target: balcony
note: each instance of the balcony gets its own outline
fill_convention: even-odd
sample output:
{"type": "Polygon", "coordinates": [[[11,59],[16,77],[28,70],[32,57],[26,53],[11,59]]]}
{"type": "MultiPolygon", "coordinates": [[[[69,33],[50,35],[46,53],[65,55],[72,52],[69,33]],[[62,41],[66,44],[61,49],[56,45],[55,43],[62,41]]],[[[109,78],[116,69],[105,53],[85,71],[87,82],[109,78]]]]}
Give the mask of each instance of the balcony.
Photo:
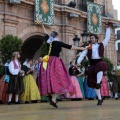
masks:
{"type": "Polygon", "coordinates": [[[62,0],[55,0],[55,2],[54,0],[55,4],[60,5],[62,5],[62,0]]]}
{"type": "MultiPolygon", "coordinates": [[[[84,0],[78,0],[76,8],[84,12],[87,12],[87,2],[84,0]]],[[[62,0],[55,0],[55,4],[60,5],[62,5],[62,0]]],[[[103,4],[102,15],[103,16],[105,16],[105,6],[103,4]]],[[[87,1],[92,2],[94,0],[89,0],[87,1]]],[[[99,4],[98,3],[98,5],[99,5],[99,4]]]]}

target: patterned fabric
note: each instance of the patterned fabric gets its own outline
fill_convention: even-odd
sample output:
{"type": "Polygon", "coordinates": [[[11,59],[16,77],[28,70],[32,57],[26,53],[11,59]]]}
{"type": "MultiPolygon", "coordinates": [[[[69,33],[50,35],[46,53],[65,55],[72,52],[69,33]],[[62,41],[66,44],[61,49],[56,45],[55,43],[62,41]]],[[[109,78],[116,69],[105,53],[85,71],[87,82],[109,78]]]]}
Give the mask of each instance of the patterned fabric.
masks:
{"type": "Polygon", "coordinates": [[[39,21],[45,24],[52,25],[54,24],[54,0],[35,0],[35,18],[34,16],[35,20],[35,23],[38,24],[39,24],[39,21]]]}
{"type": "Polygon", "coordinates": [[[88,9],[87,13],[88,11],[88,20],[87,18],[88,22],[87,20],[88,26],[87,24],[88,29],[87,27],[88,32],[96,34],[101,34],[102,30],[102,17],[101,16],[103,7],[102,9],[102,7],[104,6],[96,4],[92,2],[89,2],[87,6],[87,11],[88,9]]]}
{"type": "Polygon", "coordinates": [[[83,78],[80,76],[77,78],[82,92],[83,97],[85,98],[85,93],[83,85],[83,78]]]}
{"type": "Polygon", "coordinates": [[[108,64],[106,62],[102,61],[100,62],[99,62],[95,65],[90,65],[88,68],[88,86],[92,88],[96,88],[97,78],[98,77],[96,77],[98,72],[100,71],[104,71],[103,72],[107,70],[108,66],[108,64]]]}
{"type": "Polygon", "coordinates": [[[19,67],[16,63],[14,59],[13,61],[14,67],[14,69],[18,69],[20,66],[20,65],[18,61],[19,67]]]}
{"type": "Polygon", "coordinates": [[[5,102],[9,101],[8,100],[8,94],[6,92],[8,85],[8,83],[4,82],[5,74],[0,80],[0,101],[5,102]]]}
{"type": "Polygon", "coordinates": [[[106,97],[110,96],[109,93],[108,83],[105,77],[106,76],[103,76],[102,81],[100,92],[101,92],[101,96],[105,96],[106,97]]]}
{"type": "Polygon", "coordinates": [[[61,59],[57,57],[53,56],[50,56],[48,63],[47,70],[44,69],[42,65],[43,64],[41,64],[39,76],[38,85],[40,89],[41,94],[42,96],[54,93],[59,94],[61,94],[69,92],[72,94],[76,93],[75,92],[75,90],[70,78],[68,73],[67,72],[67,71],[61,59]]]}
{"type": "Polygon", "coordinates": [[[37,86],[35,81],[32,75],[30,74],[26,75],[25,76],[23,79],[25,91],[20,95],[20,100],[23,101],[39,100],[40,100],[40,93],[37,86]]]}
{"type": "Polygon", "coordinates": [[[71,96],[70,95],[69,93],[66,94],[66,98],[83,98],[82,92],[78,81],[76,77],[77,76],[71,76],[71,80],[75,88],[76,92],[77,93],[71,96]]]}
{"type": "Polygon", "coordinates": [[[87,82],[87,78],[85,78],[84,81],[84,86],[85,94],[85,98],[89,98],[87,99],[92,98],[96,98],[96,94],[94,89],[89,87],[88,88],[87,82]]]}

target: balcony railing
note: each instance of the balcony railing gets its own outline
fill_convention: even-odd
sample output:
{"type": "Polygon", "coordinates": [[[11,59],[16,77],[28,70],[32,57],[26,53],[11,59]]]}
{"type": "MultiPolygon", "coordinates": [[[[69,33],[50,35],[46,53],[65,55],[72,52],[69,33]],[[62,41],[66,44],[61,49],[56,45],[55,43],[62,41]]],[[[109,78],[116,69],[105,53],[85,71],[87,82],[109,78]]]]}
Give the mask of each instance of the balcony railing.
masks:
{"type": "MultiPolygon", "coordinates": [[[[86,0],[77,0],[77,7],[76,8],[82,11],[87,12],[87,4],[86,0]]],[[[55,4],[62,5],[62,0],[55,0],[55,4]]],[[[105,6],[103,4],[102,15],[103,16],[105,16],[105,6]]],[[[93,0],[87,0],[91,2],[93,0]]]]}
{"type": "Polygon", "coordinates": [[[62,4],[62,0],[54,0],[55,4],[61,5],[62,4]]]}

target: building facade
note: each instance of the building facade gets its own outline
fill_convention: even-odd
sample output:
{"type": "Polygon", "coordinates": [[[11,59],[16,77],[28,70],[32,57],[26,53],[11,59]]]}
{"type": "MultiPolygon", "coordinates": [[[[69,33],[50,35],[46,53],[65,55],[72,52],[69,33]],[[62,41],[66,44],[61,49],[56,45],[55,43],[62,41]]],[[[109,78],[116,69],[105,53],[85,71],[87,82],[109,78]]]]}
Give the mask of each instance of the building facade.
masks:
{"type": "MultiPolygon", "coordinates": [[[[42,29],[40,25],[35,25],[34,22],[34,0],[21,0],[20,4],[11,4],[10,5],[9,0],[0,0],[0,38],[8,34],[13,34],[11,35],[17,36],[23,40],[22,51],[21,55],[23,62],[26,58],[31,57],[35,58],[36,60],[39,56],[39,49],[44,39],[44,34],[42,29]]],[[[55,13],[55,25],[53,26],[45,26],[48,32],[50,33],[50,31],[54,30],[58,32],[60,40],[68,44],[75,44],[73,43],[73,39],[77,34],[80,39],[81,39],[80,44],[82,44],[82,39],[81,35],[87,28],[87,17],[86,0],[76,0],[77,4],[76,8],[72,8],[68,7],[67,6],[71,0],[55,0],[55,9],[54,7],[55,13]],[[70,13],[74,13],[80,16],[76,18],[74,17],[70,17],[70,13]]],[[[100,41],[104,39],[105,31],[105,22],[108,20],[114,23],[119,23],[119,21],[115,20],[113,17],[113,9],[112,0],[87,0],[101,5],[103,5],[102,24],[102,33],[99,38],[99,42],[100,41]]],[[[111,39],[105,50],[105,57],[108,57],[115,65],[116,61],[115,38],[115,36],[114,27],[111,27],[111,39]]],[[[61,53],[61,56],[64,61],[66,65],[75,57],[75,51],[63,49],[61,53]]]]}

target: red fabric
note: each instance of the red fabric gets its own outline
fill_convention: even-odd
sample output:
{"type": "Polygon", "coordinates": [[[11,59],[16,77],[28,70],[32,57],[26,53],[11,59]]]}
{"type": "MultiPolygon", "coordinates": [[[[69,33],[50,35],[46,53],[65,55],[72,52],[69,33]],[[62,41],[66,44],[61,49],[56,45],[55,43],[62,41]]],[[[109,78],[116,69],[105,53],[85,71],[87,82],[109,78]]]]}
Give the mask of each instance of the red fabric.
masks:
{"type": "Polygon", "coordinates": [[[66,98],[83,98],[82,92],[77,78],[75,77],[77,76],[71,76],[71,80],[76,90],[76,94],[75,94],[71,96],[70,95],[69,93],[66,94],[66,98]]]}
{"type": "Polygon", "coordinates": [[[0,80],[0,100],[3,102],[7,102],[8,100],[8,94],[6,92],[8,85],[8,83],[4,82],[5,74],[0,80]]]}
{"type": "Polygon", "coordinates": [[[106,97],[110,96],[109,93],[108,83],[105,77],[106,76],[103,76],[102,81],[100,92],[101,92],[101,96],[106,96],[106,97]]]}

